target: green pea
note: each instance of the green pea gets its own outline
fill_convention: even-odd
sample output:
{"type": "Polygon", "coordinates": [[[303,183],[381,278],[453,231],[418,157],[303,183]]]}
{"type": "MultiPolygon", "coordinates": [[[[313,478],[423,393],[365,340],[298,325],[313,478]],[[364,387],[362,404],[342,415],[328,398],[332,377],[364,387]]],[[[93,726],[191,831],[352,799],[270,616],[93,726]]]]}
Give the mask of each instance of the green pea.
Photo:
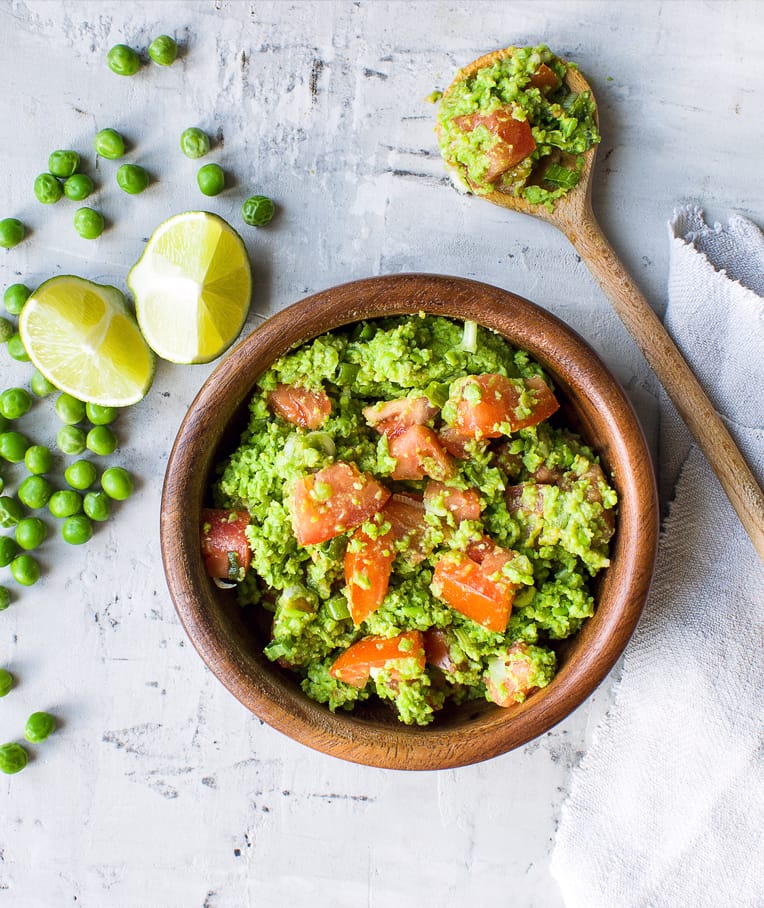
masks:
{"type": "Polygon", "coordinates": [[[22,505],[16,499],[9,496],[0,496],[0,527],[8,528],[14,527],[23,516],[24,513],[22,505]]]}
{"type": "Polygon", "coordinates": [[[56,441],[58,447],[64,454],[76,456],[83,453],[86,448],[86,434],[84,430],[76,426],[70,425],[66,425],[61,428],[57,434],[56,441]]]}
{"type": "Polygon", "coordinates": [[[10,569],[11,573],[18,584],[25,586],[30,586],[35,584],[39,578],[40,574],[40,568],[38,563],[34,557],[28,554],[20,554],[11,562],[10,569]]]}
{"type": "Polygon", "coordinates": [[[0,611],[6,610],[9,606],[11,601],[11,597],[10,592],[6,587],[0,585],[0,611]]]}
{"type": "Polygon", "coordinates": [[[3,301],[5,309],[12,315],[18,316],[27,300],[31,294],[31,289],[20,283],[16,283],[7,287],[3,296],[3,301]]]}
{"type": "Polygon", "coordinates": [[[27,720],[24,733],[26,740],[32,743],[40,743],[46,739],[52,734],[56,727],[56,721],[54,717],[48,713],[43,711],[31,714],[27,720]]]}
{"type": "Polygon", "coordinates": [[[98,238],[103,233],[105,226],[105,222],[102,214],[94,209],[87,207],[82,207],[75,212],[74,219],[74,225],[75,229],[82,238],[90,240],[98,238]]]}
{"type": "Polygon", "coordinates": [[[184,130],[180,137],[180,147],[183,154],[192,159],[197,159],[207,154],[210,149],[210,140],[207,134],[199,128],[195,127],[191,127],[184,130]]]}
{"type": "Polygon", "coordinates": [[[133,491],[133,481],[128,471],[121,467],[111,467],[104,471],[101,477],[101,484],[103,489],[109,497],[115,500],[124,500],[130,497],[133,491]]]}
{"type": "Polygon", "coordinates": [[[83,505],[84,513],[92,520],[99,522],[103,522],[109,519],[111,511],[111,501],[109,497],[106,493],[102,492],[89,492],[84,496],[83,505]]]}
{"type": "Polygon", "coordinates": [[[84,514],[78,514],[64,519],[61,529],[62,536],[67,543],[74,545],[79,545],[87,543],[93,535],[93,525],[91,520],[84,514]]]}
{"type": "Polygon", "coordinates": [[[0,434],[0,457],[12,463],[18,463],[24,460],[26,451],[30,446],[28,439],[20,433],[15,431],[8,431],[0,434]]]}
{"type": "Polygon", "coordinates": [[[140,58],[137,52],[128,46],[123,44],[117,44],[110,49],[107,55],[107,63],[109,67],[115,74],[123,76],[132,76],[140,69],[140,58]]]}
{"type": "Polygon", "coordinates": [[[15,332],[7,341],[8,354],[14,359],[21,362],[29,362],[30,358],[18,332],[15,332]]]}
{"type": "Polygon", "coordinates": [[[5,343],[13,336],[16,331],[14,324],[11,321],[4,317],[0,317],[0,343],[5,343]]]}
{"type": "Polygon", "coordinates": [[[94,182],[87,174],[81,173],[75,173],[66,179],[63,188],[65,197],[73,201],[81,201],[87,198],[94,190],[94,182]]]}
{"type": "Polygon", "coordinates": [[[4,697],[9,693],[13,686],[14,680],[10,672],[4,668],[0,668],[0,697],[4,697]]]}
{"type": "Polygon", "coordinates": [[[51,383],[42,373],[35,369],[30,380],[30,386],[34,394],[39,397],[45,397],[57,390],[56,386],[51,383]]]}
{"type": "Polygon", "coordinates": [[[112,128],[106,128],[97,132],[94,141],[94,147],[97,154],[102,157],[111,160],[115,160],[121,158],[125,153],[125,143],[121,134],[112,128]]]}
{"type": "Polygon", "coordinates": [[[202,166],[197,173],[197,181],[200,191],[207,196],[215,196],[224,190],[225,182],[225,174],[221,166],[215,163],[211,163],[202,166]]]}
{"type": "Polygon", "coordinates": [[[176,42],[172,37],[165,35],[160,35],[151,42],[148,49],[149,57],[156,63],[163,66],[169,66],[174,62],[178,54],[178,47],[176,42]]]}
{"type": "Polygon", "coordinates": [[[14,774],[19,772],[24,769],[28,762],[28,755],[25,749],[20,745],[14,742],[0,745],[0,771],[6,774],[14,774]]]}
{"type": "Polygon", "coordinates": [[[242,210],[242,219],[249,225],[259,227],[267,225],[273,218],[275,211],[275,205],[271,199],[265,196],[260,195],[256,195],[249,198],[243,203],[242,210]]]}
{"type": "Polygon", "coordinates": [[[107,426],[96,426],[87,433],[86,442],[87,448],[97,455],[106,456],[112,453],[117,448],[118,442],[116,434],[107,426]]]}
{"type": "Polygon", "coordinates": [[[25,227],[21,221],[12,217],[0,219],[0,248],[12,248],[19,244],[24,238],[25,234],[25,227]]]}
{"type": "Polygon", "coordinates": [[[17,492],[18,498],[24,505],[32,510],[38,510],[44,507],[48,502],[54,490],[51,484],[44,476],[38,475],[32,475],[23,480],[19,487],[17,492]]]}
{"type": "Polygon", "coordinates": [[[80,512],[82,508],[82,497],[78,492],[70,490],[60,490],[53,493],[48,502],[48,507],[51,514],[56,518],[67,518],[80,512]]]}
{"type": "Polygon", "coordinates": [[[85,403],[67,392],[62,392],[56,400],[55,409],[60,420],[67,425],[74,425],[85,419],[86,409],[85,403]]]}
{"type": "Polygon", "coordinates": [[[37,176],[34,183],[34,193],[38,200],[43,204],[53,204],[59,201],[63,194],[63,188],[61,182],[53,175],[49,173],[44,173],[37,176]]]}
{"type": "Polygon", "coordinates": [[[119,413],[119,409],[115,407],[106,406],[90,403],[86,403],[86,414],[87,418],[94,426],[103,425],[108,425],[115,421],[119,413]]]}
{"type": "Polygon", "coordinates": [[[16,541],[21,548],[28,551],[37,548],[45,539],[48,533],[46,524],[40,518],[32,517],[20,519],[15,528],[15,535],[16,541]]]}
{"type": "Polygon", "coordinates": [[[148,187],[150,180],[149,174],[142,166],[135,164],[123,164],[118,170],[116,176],[117,183],[122,190],[129,194],[138,194],[144,191],[148,187]]]}
{"type": "Polygon", "coordinates": [[[47,446],[41,445],[32,445],[26,450],[24,459],[26,468],[31,474],[36,475],[47,473],[50,471],[53,465],[53,455],[51,451],[47,446]]]}
{"type": "Polygon", "coordinates": [[[18,547],[14,538],[10,536],[0,536],[0,567],[8,566],[11,563],[18,553],[18,547]]]}
{"type": "Polygon", "coordinates": [[[6,419],[13,420],[21,418],[30,410],[32,403],[31,395],[24,388],[11,388],[0,393],[0,412],[6,419]]]}
{"type": "Polygon", "coordinates": [[[71,150],[56,150],[50,154],[48,164],[49,171],[53,176],[61,178],[67,178],[73,175],[79,166],[80,158],[78,152],[71,150]]]}
{"type": "Polygon", "coordinates": [[[94,484],[97,478],[97,469],[92,463],[86,460],[78,460],[68,466],[65,471],[65,478],[67,482],[73,489],[80,490],[85,490],[94,484]]]}

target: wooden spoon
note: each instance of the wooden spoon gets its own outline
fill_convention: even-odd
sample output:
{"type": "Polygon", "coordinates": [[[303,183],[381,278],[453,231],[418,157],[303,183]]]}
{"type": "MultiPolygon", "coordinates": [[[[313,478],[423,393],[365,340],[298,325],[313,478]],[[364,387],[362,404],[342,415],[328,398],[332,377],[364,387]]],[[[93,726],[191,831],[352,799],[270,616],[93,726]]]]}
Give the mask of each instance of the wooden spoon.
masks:
{"type": "MultiPolygon", "coordinates": [[[[597,145],[585,154],[579,185],[557,200],[553,210],[499,190],[479,196],[497,205],[540,218],[556,226],[566,235],[610,300],[615,310],[657,376],[715,473],[760,557],[764,562],[764,493],[727,428],[664,326],[621,262],[596,221],[591,204],[592,175],[597,145]]],[[[511,55],[512,47],[487,54],[460,70],[446,94],[458,83],[474,75],[477,71],[511,55]]],[[[591,87],[576,68],[568,68],[566,83],[574,92],[591,91],[591,87]]]]}

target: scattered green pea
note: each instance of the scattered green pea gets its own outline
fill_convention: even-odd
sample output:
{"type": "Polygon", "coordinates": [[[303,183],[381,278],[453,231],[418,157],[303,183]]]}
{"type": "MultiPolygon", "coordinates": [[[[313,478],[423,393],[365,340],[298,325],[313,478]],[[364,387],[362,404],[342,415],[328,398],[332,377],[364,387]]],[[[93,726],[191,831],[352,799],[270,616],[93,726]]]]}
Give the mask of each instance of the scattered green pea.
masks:
{"type": "Polygon", "coordinates": [[[4,668],[0,668],[0,697],[4,697],[9,693],[13,686],[13,677],[9,671],[4,668]]]}
{"type": "Polygon", "coordinates": [[[174,62],[178,54],[178,47],[176,41],[171,37],[167,35],[160,35],[151,42],[148,49],[149,57],[156,63],[163,66],[169,66],[174,62]]]}
{"type": "Polygon", "coordinates": [[[35,369],[30,380],[30,386],[34,394],[39,397],[45,397],[57,390],[56,386],[51,383],[42,373],[35,369]]]}
{"type": "Polygon", "coordinates": [[[15,536],[17,544],[23,549],[29,551],[37,548],[45,539],[48,533],[46,524],[40,518],[34,517],[26,517],[18,521],[15,530],[15,536]]]}
{"type": "Polygon", "coordinates": [[[118,440],[116,434],[107,426],[95,426],[87,433],[86,442],[87,448],[97,455],[106,456],[114,452],[118,444],[118,440]]]}
{"type": "Polygon", "coordinates": [[[6,610],[10,605],[11,599],[11,595],[9,590],[5,586],[0,586],[0,611],[6,610]]]}
{"type": "Polygon", "coordinates": [[[64,454],[76,456],[84,452],[86,448],[86,434],[84,430],[76,426],[70,425],[66,425],[61,428],[57,434],[56,441],[58,447],[64,454]]]}
{"type": "Polygon", "coordinates": [[[249,197],[243,204],[242,209],[242,219],[249,225],[259,227],[267,225],[273,218],[275,211],[275,205],[271,199],[265,196],[259,195],[249,197]]]}
{"type": "Polygon", "coordinates": [[[87,198],[94,190],[94,182],[87,174],[81,173],[74,173],[65,180],[63,188],[65,197],[73,201],[81,201],[87,198]]]}
{"type": "Polygon", "coordinates": [[[80,490],[85,490],[92,486],[97,480],[97,469],[90,461],[84,460],[78,460],[68,466],[65,471],[65,478],[67,482],[73,489],[80,490]]]}
{"type": "Polygon", "coordinates": [[[20,433],[15,431],[7,431],[0,434],[0,457],[12,463],[18,463],[24,460],[26,451],[30,446],[28,439],[20,433]]]}
{"type": "Polygon", "coordinates": [[[16,332],[7,340],[7,347],[9,355],[14,359],[21,362],[29,362],[30,358],[18,332],[16,332]]]}
{"type": "Polygon", "coordinates": [[[25,234],[25,228],[22,222],[15,218],[10,217],[0,220],[0,248],[12,248],[19,244],[24,238],[25,234]]]}
{"type": "Polygon", "coordinates": [[[121,467],[110,467],[103,472],[101,479],[101,485],[104,491],[111,498],[115,500],[124,500],[129,498],[133,491],[133,481],[128,471],[121,467]]]}
{"type": "Polygon", "coordinates": [[[200,191],[207,196],[215,196],[224,190],[225,182],[225,174],[221,166],[216,163],[211,163],[202,166],[197,173],[197,181],[200,191]]]}
{"type": "Polygon", "coordinates": [[[110,49],[107,55],[107,63],[110,69],[116,74],[122,76],[132,76],[140,69],[140,58],[137,52],[128,46],[123,44],[117,44],[110,49]]]}
{"type": "Polygon", "coordinates": [[[121,158],[125,153],[125,143],[121,134],[112,128],[105,128],[97,132],[94,141],[94,147],[97,154],[102,157],[107,159],[114,160],[121,158]]]}
{"type": "Polygon", "coordinates": [[[23,480],[18,489],[17,494],[18,498],[24,505],[32,510],[38,510],[46,506],[54,490],[51,484],[44,476],[38,475],[32,475],[23,480]]]}
{"type": "Polygon", "coordinates": [[[26,723],[24,732],[26,740],[32,743],[40,743],[46,739],[52,734],[56,727],[56,721],[54,717],[48,713],[40,711],[30,715],[26,723]]]}
{"type": "Polygon", "coordinates": [[[10,570],[12,575],[18,584],[25,586],[30,586],[35,584],[40,576],[40,568],[38,563],[34,557],[25,553],[17,556],[11,563],[10,570]]]}
{"type": "Polygon", "coordinates": [[[4,293],[3,298],[4,306],[8,313],[15,316],[19,315],[25,303],[31,294],[31,289],[20,283],[15,283],[7,287],[4,293]]]}
{"type": "Polygon", "coordinates": [[[13,537],[9,536],[0,536],[0,567],[6,567],[11,563],[18,553],[18,547],[13,537]]]}
{"type": "Polygon", "coordinates": [[[85,514],[94,521],[101,522],[108,520],[111,512],[111,501],[108,495],[104,491],[98,492],[89,492],[84,496],[83,505],[83,509],[85,514]]]}
{"type": "Polygon", "coordinates": [[[59,201],[63,194],[63,188],[61,182],[53,175],[49,173],[44,173],[37,176],[34,182],[34,193],[39,202],[43,204],[53,204],[59,201]]]}
{"type": "Polygon", "coordinates": [[[67,490],[60,490],[53,493],[48,502],[48,507],[51,514],[56,518],[63,519],[74,515],[80,512],[82,508],[82,497],[77,491],[67,490]]]}
{"type": "Polygon", "coordinates": [[[39,475],[49,472],[53,465],[53,455],[51,451],[47,446],[41,445],[32,445],[27,450],[24,457],[25,465],[30,474],[39,475]]]}
{"type": "Polygon", "coordinates": [[[24,512],[22,506],[18,500],[9,496],[0,496],[0,527],[8,528],[14,527],[23,516],[24,512]]]}
{"type": "Polygon", "coordinates": [[[184,130],[180,137],[180,147],[183,154],[192,159],[197,159],[207,154],[210,149],[210,140],[208,136],[204,131],[197,127],[191,127],[184,130]]]}
{"type": "Polygon", "coordinates": [[[115,407],[106,406],[90,403],[86,403],[86,415],[88,420],[95,426],[104,425],[108,425],[114,422],[118,415],[119,410],[115,407]]]}
{"type": "Polygon", "coordinates": [[[79,166],[80,158],[78,152],[71,150],[56,150],[50,154],[48,164],[49,173],[56,177],[65,179],[73,175],[79,166]]]}
{"type": "Polygon", "coordinates": [[[11,388],[0,393],[0,412],[6,419],[13,420],[21,418],[30,410],[32,403],[31,395],[24,388],[11,388]]]}
{"type": "Polygon", "coordinates": [[[74,425],[85,419],[86,409],[85,403],[67,392],[62,392],[57,399],[55,406],[56,412],[60,420],[64,423],[70,425],[74,425]]]}
{"type": "Polygon", "coordinates": [[[74,545],[79,545],[87,543],[93,535],[93,525],[91,520],[84,514],[78,514],[64,519],[61,529],[61,533],[64,540],[68,543],[74,545]]]}
{"type": "Polygon", "coordinates": [[[102,214],[94,209],[87,207],[82,207],[75,212],[74,219],[74,225],[75,229],[82,238],[90,240],[100,237],[104,230],[105,226],[105,222],[102,214]]]}
{"type": "Polygon", "coordinates": [[[11,321],[4,317],[0,317],[0,343],[6,343],[13,335],[16,331],[14,324],[11,321]]]}
{"type": "Polygon", "coordinates": [[[0,771],[6,774],[14,774],[19,772],[25,768],[28,762],[28,755],[25,749],[20,745],[14,742],[0,745],[0,771]]]}
{"type": "Polygon", "coordinates": [[[148,173],[142,166],[135,164],[123,164],[118,170],[116,176],[116,180],[119,187],[125,192],[129,194],[138,194],[144,191],[148,187],[150,179],[148,173]]]}

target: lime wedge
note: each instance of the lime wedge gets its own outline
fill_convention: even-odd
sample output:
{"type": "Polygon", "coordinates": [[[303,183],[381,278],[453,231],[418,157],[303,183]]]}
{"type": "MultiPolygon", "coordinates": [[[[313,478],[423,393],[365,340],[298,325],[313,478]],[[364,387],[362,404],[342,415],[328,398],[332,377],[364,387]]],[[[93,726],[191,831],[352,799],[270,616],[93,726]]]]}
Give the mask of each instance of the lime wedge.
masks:
{"type": "Polygon", "coordinates": [[[234,229],[219,216],[197,211],[181,213],[162,223],[151,236],[140,259],[129,272],[127,283],[134,297],[138,322],[149,345],[160,357],[176,363],[205,363],[219,356],[238,336],[249,310],[252,287],[251,269],[245,245],[234,229]]]}
{"type": "Polygon", "coordinates": [[[76,276],[56,276],[38,287],[25,303],[19,318],[19,332],[30,359],[42,375],[57,387],[83,401],[106,406],[127,406],[143,399],[151,384],[155,368],[155,359],[121,293],[117,288],[92,282],[76,276]]]}

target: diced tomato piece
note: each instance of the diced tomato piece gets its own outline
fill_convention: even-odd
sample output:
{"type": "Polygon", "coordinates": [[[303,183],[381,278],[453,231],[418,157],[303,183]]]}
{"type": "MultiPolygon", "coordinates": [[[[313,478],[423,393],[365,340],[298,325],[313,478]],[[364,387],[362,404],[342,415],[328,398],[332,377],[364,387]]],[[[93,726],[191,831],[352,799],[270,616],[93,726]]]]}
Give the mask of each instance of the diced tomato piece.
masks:
{"type": "Polygon", "coordinates": [[[405,675],[414,675],[422,672],[426,664],[423,636],[420,631],[413,630],[404,632],[391,638],[376,636],[365,637],[349,647],[335,660],[329,671],[331,676],[354,687],[363,688],[374,673],[385,669],[389,671],[393,680],[401,680],[403,666],[412,671],[406,671],[405,675]]]}
{"type": "Polygon", "coordinates": [[[456,417],[454,428],[463,435],[480,438],[495,438],[505,434],[536,425],[549,417],[559,408],[559,404],[550,389],[540,377],[534,377],[526,381],[518,378],[511,379],[499,374],[488,373],[480,375],[469,376],[459,380],[452,389],[451,396],[456,398],[456,417]],[[517,411],[522,393],[530,388],[534,403],[529,415],[518,416],[517,411]]]}
{"type": "Polygon", "coordinates": [[[314,473],[300,478],[295,484],[290,500],[290,509],[295,536],[300,546],[323,542],[359,525],[379,511],[390,497],[390,491],[368,474],[361,473],[353,463],[336,462],[314,473]]]}
{"type": "Polygon", "coordinates": [[[527,644],[518,642],[509,647],[505,654],[496,656],[489,660],[484,676],[488,698],[501,707],[508,707],[525,700],[526,696],[536,687],[531,682],[532,666],[527,644]]]}
{"type": "Polygon", "coordinates": [[[543,92],[556,89],[560,86],[561,80],[555,72],[549,67],[546,64],[542,63],[530,78],[530,85],[539,89],[543,92]]]}
{"type": "Polygon", "coordinates": [[[432,405],[426,397],[407,397],[388,401],[364,408],[363,414],[368,424],[375,428],[381,434],[393,436],[414,425],[425,425],[437,415],[439,409],[432,405]]]}
{"type": "Polygon", "coordinates": [[[344,571],[348,592],[348,604],[353,621],[357,626],[380,607],[387,592],[392,565],[395,558],[394,539],[392,530],[377,538],[373,538],[359,528],[353,535],[344,558],[344,571]]]}
{"type": "Polygon", "coordinates": [[[468,443],[474,441],[474,437],[460,433],[456,428],[444,424],[440,429],[438,435],[440,442],[447,452],[456,457],[463,460],[469,459],[470,454],[467,448],[468,443]]]}
{"type": "Polygon", "coordinates": [[[445,672],[451,674],[456,671],[457,667],[451,657],[447,638],[445,632],[441,629],[432,627],[424,632],[424,643],[427,663],[435,666],[445,672]]]}
{"type": "Polygon", "coordinates": [[[397,462],[396,467],[391,475],[394,480],[421,480],[426,476],[439,480],[445,480],[453,477],[456,473],[456,467],[451,458],[441,445],[435,432],[426,426],[415,425],[404,430],[399,434],[389,438],[389,453],[397,462]]]}
{"type": "Polygon", "coordinates": [[[429,552],[425,549],[424,539],[426,529],[424,503],[422,499],[406,494],[394,493],[382,510],[383,518],[390,522],[392,534],[396,542],[407,541],[408,545],[403,556],[409,563],[416,564],[422,561],[429,552]]]}
{"type": "Polygon", "coordinates": [[[435,594],[453,608],[487,629],[498,632],[505,632],[510,615],[516,586],[507,580],[494,577],[499,569],[494,561],[479,563],[469,556],[465,556],[460,560],[445,556],[435,566],[432,586],[435,594]]]}
{"type": "Polygon", "coordinates": [[[454,123],[465,132],[471,132],[479,126],[483,126],[498,138],[498,142],[485,152],[491,164],[484,176],[485,181],[491,182],[518,164],[534,151],[536,146],[528,120],[519,120],[514,118],[511,107],[502,107],[488,115],[476,113],[454,118],[454,123]]]}
{"type": "Polygon", "coordinates": [[[543,515],[545,494],[550,490],[551,486],[530,482],[527,482],[508,487],[505,492],[508,510],[510,515],[523,514],[527,516],[534,512],[543,515]],[[535,489],[535,496],[526,495],[525,490],[531,487],[535,489]],[[531,503],[526,503],[527,499],[531,503]]]}
{"type": "Polygon", "coordinates": [[[280,384],[268,394],[267,401],[269,408],[277,415],[289,422],[302,428],[315,429],[320,427],[331,413],[331,401],[323,389],[316,392],[300,387],[284,384],[280,384]]]}
{"type": "Polygon", "coordinates": [[[424,502],[426,507],[434,501],[442,499],[444,507],[452,513],[457,523],[466,520],[479,520],[481,512],[481,504],[478,492],[474,489],[461,490],[450,487],[431,479],[424,490],[424,502]]]}
{"type": "Polygon", "coordinates": [[[233,581],[242,579],[249,567],[251,558],[251,550],[244,530],[250,522],[249,512],[226,509],[202,509],[201,518],[201,551],[207,573],[211,577],[233,581]]]}

